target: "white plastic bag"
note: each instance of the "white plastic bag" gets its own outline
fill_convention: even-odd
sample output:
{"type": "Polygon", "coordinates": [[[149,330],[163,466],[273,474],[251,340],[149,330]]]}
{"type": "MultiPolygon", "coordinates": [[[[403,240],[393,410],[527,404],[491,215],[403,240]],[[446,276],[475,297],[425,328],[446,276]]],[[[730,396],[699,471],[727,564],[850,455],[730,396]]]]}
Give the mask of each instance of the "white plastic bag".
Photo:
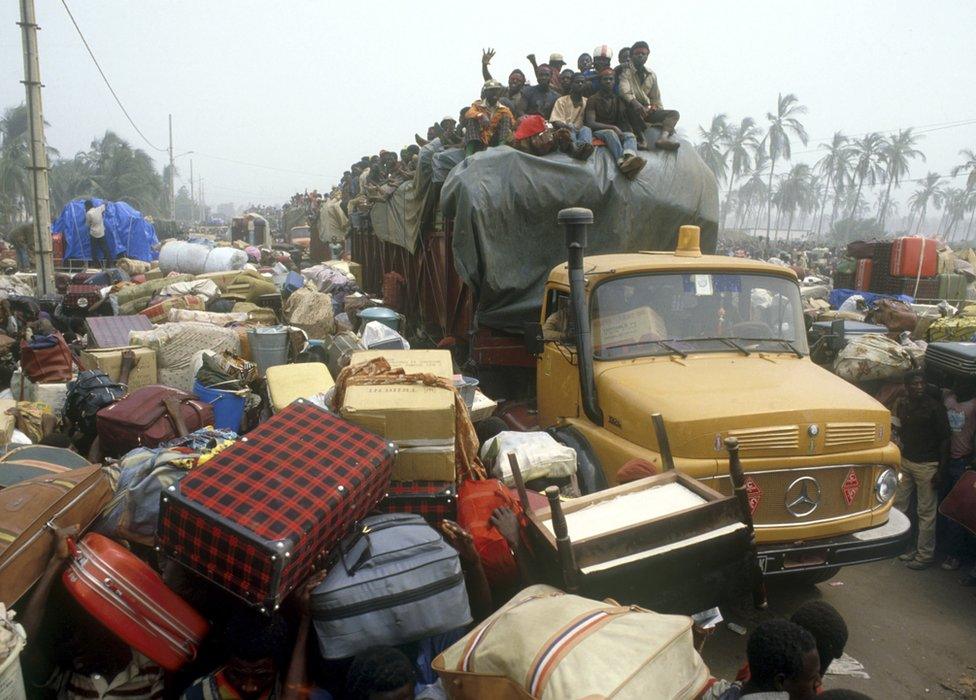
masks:
{"type": "Polygon", "coordinates": [[[365,348],[370,349],[380,347],[383,349],[401,349],[393,344],[398,342],[402,345],[402,349],[409,350],[410,346],[407,340],[402,337],[398,332],[378,321],[372,321],[366,324],[362,332],[362,342],[365,348]]]}
{"type": "Polygon", "coordinates": [[[509,486],[515,486],[507,454],[515,452],[524,481],[540,478],[560,478],[573,475],[577,468],[577,455],[573,448],[560,444],[548,433],[537,431],[533,432],[503,431],[483,444],[480,453],[481,459],[487,465],[492,465],[492,474],[509,486]]]}

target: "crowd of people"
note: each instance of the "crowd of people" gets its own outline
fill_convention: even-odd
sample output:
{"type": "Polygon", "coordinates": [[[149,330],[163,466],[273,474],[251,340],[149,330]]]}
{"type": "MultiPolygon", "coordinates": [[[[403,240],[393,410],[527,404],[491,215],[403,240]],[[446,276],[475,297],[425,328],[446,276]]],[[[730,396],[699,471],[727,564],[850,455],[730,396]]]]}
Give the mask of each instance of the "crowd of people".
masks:
{"type": "Polygon", "coordinates": [[[647,163],[638,153],[653,148],[672,152],[681,146],[673,134],[680,115],[676,110],[664,108],[657,76],[647,65],[650,52],[647,42],[640,41],[617,52],[617,65],[613,67],[613,51],[606,45],[597,46],[592,53],[581,53],[577,59],[577,70],[569,69],[561,53],[551,53],[548,62],[539,63],[533,53],[527,56],[537,83],[531,84],[521,68],[511,70],[506,87],[492,76],[490,65],[495,53],[491,48],[483,51],[481,63],[483,82],[479,99],[461,108],[456,116],[446,116],[428,128],[425,136],[415,135],[416,142],[396,151],[383,150],[373,156],[364,156],[344,173],[336,193],[353,231],[369,231],[369,212],[373,202],[386,200],[402,184],[415,176],[420,148],[436,139],[444,149],[459,148],[466,157],[489,148],[507,145],[540,157],[556,150],[582,162],[590,159],[596,145],[606,146],[623,176],[634,179],[647,163]],[[648,126],[657,127],[661,135],[649,145],[644,134],[648,126]]]}

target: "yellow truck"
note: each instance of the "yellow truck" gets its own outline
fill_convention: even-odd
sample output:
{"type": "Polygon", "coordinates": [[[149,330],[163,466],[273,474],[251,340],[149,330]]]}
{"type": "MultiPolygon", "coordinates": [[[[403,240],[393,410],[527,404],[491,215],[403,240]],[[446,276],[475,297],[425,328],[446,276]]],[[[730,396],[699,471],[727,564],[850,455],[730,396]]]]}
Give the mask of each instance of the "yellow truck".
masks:
{"type": "Polygon", "coordinates": [[[537,358],[536,383],[539,425],[579,452],[579,484],[588,493],[617,483],[616,471],[631,459],[644,459],[660,470],[674,467],[729,495],[731,490],[724,438],[738,438],[756,530],[760,564],[767,575],[795,574],[815,583],[829,578],[842,566],[888,558],[904,551],[909,533],[908,518],[891,506],[898,479],[899,450],[891,441],[890,414],[879,402],[810,361],[797,278],[791,270],[763,262],[700,253],[697,226],[681,226],[676,250],[584,256],[591,210],[574,207],[560,211],[568,245],[568,263],[556,266],[547,278],[541,321],[527,328],[526,345],[537,358]],[[655,431],[655,413],[664,429],[655,431]]]}

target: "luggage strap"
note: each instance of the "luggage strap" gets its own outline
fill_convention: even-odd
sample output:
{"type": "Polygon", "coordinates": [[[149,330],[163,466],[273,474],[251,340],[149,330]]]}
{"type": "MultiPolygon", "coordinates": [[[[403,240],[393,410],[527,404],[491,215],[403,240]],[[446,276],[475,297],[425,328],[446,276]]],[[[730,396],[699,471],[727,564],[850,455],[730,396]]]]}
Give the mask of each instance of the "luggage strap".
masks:
{"type": "Polygon", "coordinates": [[[541,697],[545,690],[546,685],[558,665],[581,641],[613,620],[616,616],[630,612],[632,608],[624,607],[617,607],[606,609],[592,610],[578,616],[552,634],[542,646],[530,665],[523,685],[533,697],[541,697]]]}

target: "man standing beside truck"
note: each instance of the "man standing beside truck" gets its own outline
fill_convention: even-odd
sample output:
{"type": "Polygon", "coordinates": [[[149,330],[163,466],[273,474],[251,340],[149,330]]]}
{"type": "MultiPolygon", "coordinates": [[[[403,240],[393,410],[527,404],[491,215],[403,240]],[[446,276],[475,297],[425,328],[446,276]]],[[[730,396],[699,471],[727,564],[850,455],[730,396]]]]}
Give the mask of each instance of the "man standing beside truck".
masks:
{"type": "Polygon", "coordinates": [[[934,564],[939,481],[945,481],[948,464],[951,432],[945,407],[942,402],[927,394],[925,377],[917,371],[906,375],[905,382],[907,395],[898,401],[893,412],[893,419],[898,419],[901,447],[901,475],[893,506],[907,515],[912,494],[916,495],[916,509],[918,524],[917,547],[899,557],[911,570],[927,569],[934,564]]]}

